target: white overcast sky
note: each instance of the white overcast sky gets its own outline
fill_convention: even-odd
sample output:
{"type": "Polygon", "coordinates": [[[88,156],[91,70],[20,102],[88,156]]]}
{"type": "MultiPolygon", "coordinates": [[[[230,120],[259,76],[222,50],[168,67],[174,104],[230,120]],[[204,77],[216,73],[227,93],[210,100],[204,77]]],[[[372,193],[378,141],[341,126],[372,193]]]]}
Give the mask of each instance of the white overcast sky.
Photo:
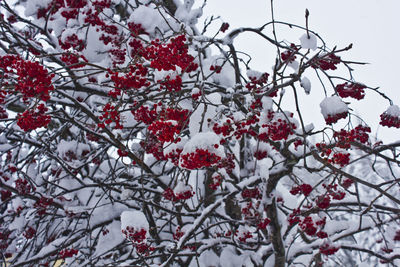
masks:
{"type": "MultiPolygon", "coordinates": [[[[353,49],[342,56],[347,60],[367,62],[371,64],[357,67],[354,73],[356,80],[372,87],[380,87],[383,92],[393,99],[395,104],[400,105],[400,88],[399,84],[400,72],[399,68],[400,62],[400,0],[274,0],[275,19],[305,26],[304,12],[307,7],[310,11],[309,28],[317,32],[326,42],[331,49],[336,45],[341,49],[353,42],[353,49]]],[[[257,27],[271,20],[270,0],[208,0],[204,15],[208,16],[212,14],[221,16],[222,21],[228,22],[232,28],[247,26],[252,27],[257,27]]],[[[248,52],[253,56],[252,67],[257,70],[270,72],[275,55],[268,50],[265,43],[251,35],[244,35],[235,41],[238,49],[248,52]]],[[[360,112],[375,129],[379,120],[379,116],[388,106],[388,102],[379,100],[375,93],[370,92],[368,97],[357,106],[360,112]]],[[[399,139],[400,129],[378,127],[378,137],[388,141],[394,141],[399,139]]],[[[284,39],[298,44],[301,32],[288,31],[285,27],[277,30],[278,39],[284,39]]],[[[305,110],[305,114],[315,118],[315,110],[305,110]]],[[[305,98],[306,104],[310,105],[313,99],[305,98]]],[[[316,83],[312,90],[322,89],[316,83]]],[[[312,104],[319,110],[319,102],[312,104]]]]}

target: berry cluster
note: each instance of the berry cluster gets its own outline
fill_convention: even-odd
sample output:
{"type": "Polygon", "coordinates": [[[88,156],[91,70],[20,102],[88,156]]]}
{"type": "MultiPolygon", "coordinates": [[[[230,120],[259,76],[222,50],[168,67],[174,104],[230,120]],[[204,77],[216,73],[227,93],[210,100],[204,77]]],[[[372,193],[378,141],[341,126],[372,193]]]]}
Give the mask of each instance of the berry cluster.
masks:
{"type": "Polygon", "coordinates": [[[325,119],[326,124],[331,125],[334,123],[336,123],[338,120],[346,118],[348,116],[348,112],[341,112],[343,113],[332,114],[328,114],[326,118],[325,119]]]}
{"type": "Polygon", "coordinates": [[[16,79],[15,84],[15,90],[19,92],[23,95],[23,99],[25,102],[28,98],[37,97],[46,102],[50,97],[48,92],[54,90],[51,79],[54,77],[54,74],[49,75],[46,69],[41,65],[37,62],[35,62],[24,60],[16,56],[7,55],[0,57],[0,68],[3,73],[3,79],[1,84],[4,86],[8,85],[12,80],[16,79]]]}
{"type": "Polygon", "coordinates": [[[306,216],[300,223],[299,221],[299,226],[301,230],[305,233],[310,236],[316,236],[320,238],[325,238],[327,237],[327,233],[321,230],[325,227],[326,221],[326,217],[325,217],[321,220],[314,222],[311,216],[306,216]]]}
{"type": "Polygon", "coordinates": [[[190,186],[187,186],[187,190],[181,191],[183,192],[176,193],[170,188],[168,188],[164,191],[163,196],[166,199],[175,202],[179,202],[177,201],[183,200],[183,201],[191,198],[195,194],[192,190],[190,186]]]}
{"type": "Polygon", "coordinates": [[[109,103],[107,103],[103,108],[103,115],[99,116],[99,120],[104,121],[100,123],[98,123],[98,127],[101,128],[105,128],[106,123],[107,124],[116,129],[123,129],[123,125],[121,124],[121,120],[119,110],[118,112],[117,106],[115,106],[109,103]]]}
{"type": "Polygon", "coordinates": [[[212,180],[210,184],[209,183],[209,188],[213,190],[217,190],[217,188],[221,185],[223,178],[222,176],[217,174],[212,176],[212,180]]]}
{"type": "Polygon", "coordinates": [[[261,159],[267,158],[268,154],[268,152],[266,150],[258,149],[254,152],[254,157],[258,160],[263,160],[261,159]]]}
{"type": "Polygon", "coordinates": [[[146,59],[151,61],[150,65],[151,67],[160,71],[163,70],[168,71],[170,70],[175,71],[177,66],[181,68],[182,71],[188,73],[196,70],[199,66],[194,62],[194,57],[188,54],[188,48],[185,43],[186,39],[185,35],[180,35],[170,39],[169,43],[165,44],[166,45],[162,44],[157,40],[151,42],[151,46],[147,47],[146,52],[144,56],[146,59]]]}
{"type": "Polygon", "coordinates": [[[339,84],[336,86],[336,90],[340,97],[344,98],[349,97],[356,98],[354,99],[360,100],[364,98],[365,94],[364,90],[366,87],[367,86],[357,83],[342,83],[344,84],[339,84]]]}
{"type": "Polygon", "coordinates": [[[307,196],[312,192],[313,188],[311,185],[307,184],[301,184],[303,185],[293,187],[290,191],[290,192],[292,195],[296,195],[301,193],[307,196]]]}
{"type": "Polygon", "coordinates": [[[30,193],[33,189],[34,190],[27,180],[19,178],[15,181],[15,188],[18,192],[18,194],[22,195],[26,195],[30,193]]]}
{"type": "Polygon", "coordinates": [[[137,64],[129,66],[129,72],[125,74],[123,75],[125,76],[119,76],[121,72],[114,72],[110,70],[107,72],[111,75],[110,77],[114,84],[115,89],[117,94],[121,90],[138,89],[149,86],[151,84],[147,81],[146,77],[148,70],[147,68],[140,64],[137,64]]]}
{"type": "MultiPolygon", "coordinates": [[[[275,114],[277,115],[272,115],[273,119],[267,124],[263,124],[261,127],[266,128],[267,132],[262,133],[257,137],[262,141],[267,142],[268,140],[277,141],[281,140],[285,140],[290,136],[288,135],[294,134],[294,130],[298,127],[293,123],[284,118],[280,118],[282,114],[270,112],[270,113],[275,114]]],[[[293,117],[293,113],[289,113],[289,117],[293,117]]]]}
{"type": "Polygon", "coordinates": [[[247,199],[252,199],[250,198],[257,199],[261,199],[262,196],[259,189],[256,187],[254,188],[244,188],[241,193],[242,198],[247,199]]]}
{"type": "Polygon", "coordinates": [[[324,244],[320,246],[319,250],[321,254],[328,255],[332,255],[336,253],[339,249],[339,247],[337,247],[333,246],[328,243],[324,243],[324,244]]]}
{"type": "Polygon", "coordinates": [[[0,192],[1,198],[0,198],[2,202],[4,202],[10,198],[11,198],[12,194],[10,191],[6,190],[1,190],[0,192]]]}
{"type": "Polygon", "coordinates": [[[392,105],[382,114],[380,116],[380,120],[381,118],[380,124],[383,126],[391,127],[400,128],[400,108],[396,105],[392,105]]]}
{"type": "Polygon", "coordinates": [[[211,65],[210,70],[211,71],[215,71],[216,74],[217,72],[217,74],[221,72],[222,68],[222,66],[215,65],[211,65]]]}
{"type": "Polygon", "coordinates": [[[209,167],[217,164],[221,159],[221,157],[212,152],[211,152],[207,149],[203,149],[197,148],[194,152],[188,153],[181,155],[180,162],[181,167],[184,168],[191,170],[198,169],[205,167],[209,167]]]}
{"type": "Polygon", "coordinates": [[[27,227],[29,228],[25,230],[23,234],[23,235],[26,239],[30,239],[34,237],[36,233],[36,230],[34,228],[30,227],[27,227]]]}
{"type": "Polygon", "coordinates": [[[44,215],[47,209],[47,207],[53,203],[53,199],[42,196],[34,205],[34,208],[36,208],[39,215],[44,215]]]}
{"type": "Polygon", "coordinates": [[[74,249],[64,249],[59,252],[59,257],[62,259],[68,258],[78,254],[78,250],[74,249]]]}
{"type": "Polygon", "coordinates": [[[312,60],[311,67],[315,69],[320,68],[318,69],[327,70],[335,70],[338,68],[335,66],[341,62],[341,58],[333,54],[328,54],[318,58],[318,57],[312,60]]]}
{"type": "Polygon", "coordinates": [[[224,33],[227,29],[228,31],[229,25],[230,27],[229,23],[224,22],[224,24],[223,22],[220,28],[220,31],[224,33]]]}
{"type": "MultiPolygon", "coordinates": [[[[251,91],[253,91],[256,93],[262,93],[263,91],[263,90],[267,89],[266,86],[269,75],[268,73],[264,73],[258,77],[249,77],[250,80],[251,81],[246,84],[246,88],[251,91]]],[[[275,92],[273,93],[272,93],[271,97],[276,95],[276,92],[275,92]]]]}
{"type": "Polygon", "coordinates": [[[180,239],[184,234],[184,232],[182,231],[180,226],[177,226],[177,227],[174,234],[173,233],[173,238],[174,240],[179,241],[180,239]]]}
{"type": "Polygon", "coordinates": [[[336,146],[342,148],[347,149],[351,147],[351,142],[353,142],[357,141],[361,143],[366,144],[368,143],[369,137],[368,132],[369,134],[372,130],[368,127],[364,127],[361,125],[359,125],[353,129],[349,131],[347,131],[343,129],[339,132],[334,132],[333,137],[337,139],[337,141],[336,146]]]}
{"type": "Polygon", "coordinates": [[[156,249],[145,242],[146,240],[146,236],[147,232],[144,228],[138,229],[133,228],[135,227],[127,226],[126,229],[123,229],[122,232],[127,240],[131,241],[136,250],[139,254],[148,255],[153,251],[156,249]]]}
{"type": "Polygon", "coordinates": [[[27,132],[28,131],[35,130],[35,129],[47,126],[50,122],[51,121],[51,117],[50,116],[45,114],[45,113],[48,109],[43,105],[45,104],[39,104],[37,107],[37,111],[29,110],[27,110],[17,116],[17,125],[23,130],[27,132]]]}
{"type": "Polygon", "coordinates": [[[292,48],[286,51],[281,53],[281,57],[282,61],[289,63],[293,62],[296,58],[296,54],[299,49],[300,48],[297,48],[295,44],[291,43],[290,48],[292,48]]]}

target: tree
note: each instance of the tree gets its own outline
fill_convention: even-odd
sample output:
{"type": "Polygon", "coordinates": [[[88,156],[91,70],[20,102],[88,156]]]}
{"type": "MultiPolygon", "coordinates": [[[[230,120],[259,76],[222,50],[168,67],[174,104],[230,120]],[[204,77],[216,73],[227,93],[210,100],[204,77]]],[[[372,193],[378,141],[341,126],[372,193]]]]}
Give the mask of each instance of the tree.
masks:
{"type": "Polygon", "coordinates": [[[199,29],[198,20],[202,14],[202,6],[194,8],[195,1],[117,0],[1,0],[0,83],[0,186],[1,190],[0,249],[2,260],[14,266],[47,266],[62,258],[68,266],[321,266],[342,266],[364,262],[371,265],[382,263],[394,266],[399,264],[400,212],[398,143],[383,144],[370,136],[371,128],[349,107],[368,93],[387,99],[389,108],[380,115],[382,126],[400,128],[400,109],[380,91],[355,80],[352,67],[355,63],[344,58],[350,47],[329,49],[321,37],[310,28],[274,20],[256,28],[229,29],[229,24],[212,17],[199,29]],[[235,48],[235,38],[246,32],[265,41],[277,53],[273,68],[269,73],[252,70],[249,56],[235,48]],[[326,123],[322,126],[307,124],[310,118],[303,118],[301,104],[306,101],[319,106],[326,123]],[[276,26],[285,26],[300,34],[300,40],[294,43],[276,39],[276,26]],[[217,33],[208,31],[210,24],[222,24],[217,33]],[[339,70],[348,70],[348,77],[338,74],[339,70]],[[311,80],[319,79],[311,92],[311,80]]]}

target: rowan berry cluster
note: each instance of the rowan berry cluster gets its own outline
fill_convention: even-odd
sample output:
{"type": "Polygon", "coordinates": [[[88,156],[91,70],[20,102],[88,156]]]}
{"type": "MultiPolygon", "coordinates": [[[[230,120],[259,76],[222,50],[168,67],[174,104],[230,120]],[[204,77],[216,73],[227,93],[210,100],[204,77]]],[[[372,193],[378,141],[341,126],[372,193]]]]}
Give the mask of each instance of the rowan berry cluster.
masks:
{"type": "Polygon", "coordinates": [[[320,238],[325,238],[327,237],[327,233],[321,230],[325,227],[326,221],[326,217],[320,220],[314,222],[311,216],[306,216],[300,223],[299,221],[299,226],[301,230],[305,233],[310,236],[316,236],[320,238]]]}
{"type": "Polygon", "coordinates": [[[256,187],[254,188],[244,188],[241,193],[242,198],[247,199],[252,198],[257,199],[261,199],[262,196],[260,190],[256,187]]]}
{"type": "Polygon", "coordinates": [[[0,198],[2,202],[4,202],[10,198],[11,198],[12,194],[10,191],[6,190],[1,190],[0,192],[1,198],[0,198]]]}
{"type": "MultiPolygon", "coordinates": [[[[265,89],[269,75],[268,73],[264,73],[258,77],[249,77],[250,81],[246,84],[246,88],[251,91],[253,91],[256,93],[262,93],[266,88],[265,89]]],[[[269,95],[272,96],[274,95],[269,95]]]]}
{"type": "Polygon", "coordinates": [[[54,90],[51,79],[54,77],[54,74],[49,75],[48,71],[41,65],[37,62],[28,61],[12,55],[0,56],[0,68],[3,74],[3,79],[0,85],[6,86],[11,83],[15,83],[15,90],[21,93],[25,102],[28,98],[37,97],[45,102],[50,98],[49,93],[50,91],[54,90]]]}
{"type": "Polygon", "coordinates": [[[220,31],[224,33],[227,29],[228,31],[229,25],[230,27],[229,23],[224,22],[224,24],[223,22],[220,28],[220,31]]]}
{"type": "Polygon", "coordinates": [[[34,190],[32,186],[30,185],[28,181],[24,179],[18,178],[15,182],[15,188],[18,192],[18,194],[22,195],[26,195],[30,193],[33,189],[34,190]]]}
{"type": "Polygon", "coordinates": [[[315,69],[330,70],[336,70],[337,68],[336,64],[337,65],[341,62],[341,58],[340,57],[333,54],[328,54],[321,57],[314,58],[311,64],[311,67],[315,69]]]}
{"type": "Polygon", "coordinates": [[[17,125],[23,130],[27,132],[28,131],[35,130],[35,129],[47,126],[50,122],[51,121],[51,117],[50,116],[45,114],[45,113],[48,109],[43,105],[45,104],[40,104],[35,108],[38,110],[33,110],[29,109],[25,111],[17,116],[17,125]]]}
{"type": "Polygon", "coordinates": [[[398,106],[392,105],[394,106],[390,106],[387,111],[380,115],[380,120],[381,118],[380,124],[383,126],[391,127],[400,128],[400,109],[398,106]]]}
{"type": "Polygon", "coordinates": [[[328,243],[324,243],[324,244],[320,246],[319,250],[321,254],[328,255],[332,255],[336,253],[339,249],[339,247],[336,247],[328,243]]]}
{"type": "Polygon", "coordinates": [[[301,185],[293,187],[290,191],[290,192],[292,195],[296,195],[301,193],[306,196],[307,196],[312,192],[313,188],[311,185],[307,184],[301,184],[301,185]]]}
{"type": "Polygon", "coordinates": [[[168,188],[164,191],[163,196],[166,199],[175,202],[177,202],[181,200],[183,201],[191,198],[195,194],[189,185],[188,187],[187,185],[187,190],[181,191],[183,192],[176,193],[170,188],[168,188]]]}
{"type": "Polygon", "coordinates": [[[212,152],[211,152],[207,149],[202,149],[198,148],[193,152],[181,155],[180,162],[181,167],[184,168],[191,170],[198,169],[205,167],[208,167],[213,166],[218,164],[218,163],[221,159],[221,157],[212,152]]]}
{"type": "Polygon", "coordinates": [[[34,228],[30,227],[27,227],[29,228],[25,230],[23,234],[23,235],[26,239],[30,239],[34,237],[36,233],[36,230],[34,228]]]}
{"type": "Polygon", "coordinates": [[[334,131],[333,137],[337,139],[337,141],[336,146],[341,148],[348,149],[351,147],[351,142],[353,142],[357,141],[361,143],[366,144],[368,143],[369,137],[368,132],[369,134],[372,130],[368,127],[363,127],[362,125],[358,125],[353,129],[349,131],[347,131],[343,129],[339,132],[334,131]]]}
{"type": "MultiPolygon", "coordinates": [[[[280,113],[275,113],[271,111],[270,114],[272,114],[273,118],[269,123],[265,124],[262,125],[263,128],[266,128],[266,132],[262,133],[259,136],[259,140],[267,142],[268,140],[277,141],[281,140],[285,140],[290,136],[288,135],[294,134],[294,130],[298,127],[295,124],[284,118],[279,118],[284,116],[280,113]]],[[[289,113],[288,117],[293,117],[293,113],[289,113]]]]}
{"type": "Polygon", "coordinates": [[[39,215],[44,215],[48,207],[49,206],[53,203],[53,199],[42,196],[39,200],[35,202],[34,207],[35,208],[36,208],[39,215]]]}
{"type": "Polygon", "coordinates": [[[146,59],[151,61],[150,65],[151,67],[160,71],[163,70],[168,71],[170,70],[175,71],[177,66],[184,72],[188,73],[196,70],[199,66],[194,62],[194,57],[189,54],[185,35],[181,35],[170,39],[169,43],[163,45],[159,40],[155,40],[151,42],[151,46],[147,47],[144,55],[143,55],[146,59]]]}
{"type": "Polygon", "coordinates": [[[217,190],[217,188],[221,185],[223,178],[221,175],[213,175],[212,178],[212,180],[210,184],[209,183],[209,188],[213,190],[217,190]]]}
{"type": "Polygon", "coordinates": [[[73,248],[69,249],[64,249],[59,252],[59,257],[62,259],[68,258],[78,254],[79,251],[75,249],[71,249],[73,248]]]}
{"type": "Polygon", "coordinates": [[[348,112],[341,112],[343,113],[332,114],[328,114],[326,118],[325,119],[326,124],[331,125],[334,123],[336,123],[338,120],[346,118],[348,116],[348,112]]]}
{"type": "Polygon", "coordinates": [[[281,53],[281,57],[282,61],[289,63],[293,62],[296,58],[296,53],[297,53],[299,49],[295,44],[291,43],[290,46],[291,49],[290,49],[286,51],[281,53]]]}
{"type": "Polygon", "coordinates": [[[127,240],[131,241],[134,247],[135,247],[138,254],[148,255],[153,251],[156,249],[146,243],[146,236],[147,232],[144,228],[138,229],[133,228],[135,227],[127,226],[126,229],[123,229],[122,232],[127,240]]]}
{"type": "Polygon", "coordinates": [[[98,127],[101,128],[105,128],[106,125],[110,125],[110,127],[117,129],[123,129],[123,125],[121,124],[121,120],[120,113],[117,108],[117,107],[110,103],[107,103],[103,108],[103,115],[99,116],[99,120],[103,122],[99,123],[98,122],[98,127]]]}
{"type": "Polygon", "coordinates": [[[356,98],[354,99],[360,100],[364,98],[365,94],[364,90],[366,87],[367,86],[357,83],[346,83],[336,85],[336,90],[340,97],[344,98],[349,97],[356,98]]]}

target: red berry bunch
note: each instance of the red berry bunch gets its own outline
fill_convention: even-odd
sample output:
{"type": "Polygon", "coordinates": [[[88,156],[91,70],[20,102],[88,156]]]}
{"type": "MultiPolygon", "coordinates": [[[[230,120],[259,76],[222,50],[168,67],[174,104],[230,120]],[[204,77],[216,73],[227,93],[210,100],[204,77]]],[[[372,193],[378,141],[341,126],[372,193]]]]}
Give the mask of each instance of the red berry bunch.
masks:
{"type": "Polygon", "coordinates": [[[47,207],[53,203],[53,199],[42,196],[34,205],[34,208],[36,208],[39,215],[44,215],[47,209],[47,207]]]}
{"type": "Polygon", "coordinates": [[[336,253],[339,249],[339,247],[336,247],[328,243],[324,243],[324,244],[320,246],[319,250],[321,254],[328,255],[332,255],[336,253]]]}
{"type": "Polygon", "coordinates": [[[163,70],[168,71],[170,70],[175,71],[176,67],[180,67],[181,70],[188,73],[196,70],[199,66],[194,62],[194,57],[189,54],[187,45],[185,44],[186,40],[186,35],[181,35],[170,39],[169,43],[165,44],[162,44],[157,40],[151,42],[151,46],[147,47],[145,55],[144,55],[146,59],[151,61],[150,65],[151,67],[160,71],[163,70]]]}
{"type": "Polygon", "coordinates": [[[222,66],[215,65],[211,65],[210,70],[211,71],[215,71],[216,74],[217,72],[217,74],[221,72],[222,68],[222,66]]]}
{"type": "Polygon", "coordinates": [[[36,230],[34,228],[30,227],[27,227],[29,228],[25,230],[23,234],[23,235],[26,239],[30,239],[33,238],[36,233],[36,230]]]}
{"type": "Polygon", "coordinates": [[[370,131],[372,130],[368,127],[364,127],[361,125],[359,125],[353,129],[349,131],[347,131],[343,129],[339,132],[334,132],[333,137],[337,139],[337,143],[336,146],[342,148],[346,149],[350,148],[351,144],[349,143],[357,141],[364,144],[368,143],[369,137],[368,133],[372,132],[370,131]]]}
{"type": "Polygon", "coordinates": [[[328,162],[336,164],[341,166],[342,167],[343,167],[349,164],[350,160],[350,154],[348,153],[343,153],[337,152],[339,153],[334,153],[332,159],[329,159],[328,162]]]}
{"type": "Polygon", "coordinates": [[[244,188],[241,193],[242,198],[247,199],[252,199],[250,198],[257,199],[261,199],[262,196],[260,190],[256,187],[254,188],[244,188]]]}
{"type": "Polygon", "coordinates": [[[341,58],[333,54],[328,54],[321,57],[313,59],[313,62],[311,63],[311,67],[315,69],[320,68],[318,69],[327,70],[335,70],[338,68],[335,66],[341,62],[341,58]]]}
{"type": "Polygon", "coordinates": [[[19,178],[15,181],[15,189],[17,190],[20,195],[26,195],[30,193],[33,189],[32,187],[27,180],[19,178]]]}
{"type": "Polygon", "coordinates": [[[247,231],[246,231],[242,233],[238,238],[239,241],[243,243],[247,242],[247,239],[249,239],[253,238],[253,236],[251,232],[247,231]]]}
{"type": "Polygon", "coordinates": [[[291,43],[290,48],[292,48],[286,51],[281,53],[281,57],[282,61],[289,63],[293,62],[296,58],[295,54],[296,54],[299,49],[300,48],[297,48],[295,44],[291,43]]]}
{"type": "Polygon", "coordinates": [[[266,229],[266,228],[271,221],[270,219],[266,218],[262,220],[260,220],[262,221],[258,223],[257,226],[258,229],[266,229]]]}
{"type": "Polygon", "coordinates": [[[367,86],[357,83],[342,83],[344,84],[339,84],[336,86],[336,90],[340,97],[344,98],[349,97],[356,98],[354,99],[360,100],[364,98],[365,94],[364,90],[366,87],[367,86]]]}
{"type": "Polygon", "coordinates": [[[67,50],[71,48],[79,52],[83,50],[84,49],[86,45],[84,40],[80,39],[79,38],[76,34],[72,34],[64,38],[64,42],[60,39],[59,38],[59,43],[62,49],[67,50]]]}
{"type": "Polygon", "coordinates": [[[143,87],[146,87],[150,85],[150,82],[147,81],[146,76],[148,72],[147,68],[140,64],[136,64],[134,65],[130,65],[129,70],[130,71],[122,76],[119,76],[121,72],[114,72],[110,70],[107,72],[112,76],[110,77],[114,84],[115,89],[124,90],[135,89],[139,89],[143,87]]]}
{"type": "Polygon", "coordinates": [[[126,229],[123,229],[122,232],[125,236],[125,238],[132,242],[133,246],[135,247],[137,252],[140,254],[149,255],[149,253],[155,250],[154,247],[152,247],[145,242],[146,240],[146,236],[147,232],[144,228],[138,229],[133,228],[135,227],[127,226],[126,229]]]}
{"type": "Polygon", "coordinates": [[[220,28],[220,31],[224,33],[227,29],[228,31],[229,25],[230,27],[229,23],[224,22],[224,24],[223,22],[220,28]]]}
{"type": "Polygon", "coordinates": [[[190,186],[187,186],[187,190],[182,191],[178,193],[176,193],[170,188],[168,188],[164,191],[163,196],[166,199],[175,202],[182,200],[184,200],[183,201],[191,198],[195,194],[192,190],[190,186]]]}
{"type": "Polygon", "coordinates": [[[109,125],[113,128],[118,129],[123,129],[123,125],[121,123],[120,113],[117,108],[118,107],[111,104],[112,103],[107,103],[103,108],[103,115],[99,116],[99,119],[104,122],[98,123],[98,127],[101,128],[105,128],[105,125],[109,125]]]}
{"type": "Polygon", "coordinates": [[[0,56],[0,68],[4,74],[1,84],[5,86],[11,83],[15,83],[15,90],[19,92],[23,95],[23,99],[25,102],[27,98],[36,97],[40,98],[41,100],[46,101],[50,98],[49,91],[54,90],[51,79],[54,77],[54,74],[49,75],[47,70],[41,65],[37,62],[27,61],[11,55],[5,56],[0,56]]]}
{"type": "Polygon", "coordinates": [[[380,116],[381,119],[380,124],[383,126],[391,127],[400,128],[400,108],[396,105],[392,105],[382,114],[380,116]]]}
{"type": "MultiPolygon", "coordinates": [[[[266,90],[265,89],[269,75],[268,73],[264,73],[257,77],[249,77],[250,80],[251,81],[246,84],[246,88],[251,91],[253,91],[256,93],[262,93],[262,89],[266,90]]],[[[275,96],[275,94],[273,95],[269,95],[271,96],[275,96]]]]}
{"type": "Polygon", "coordinates": [[[158,140],[156,136],[149,134],[146,139],[145,141],[141,141],[140,143],[141,147],[145,150],[146,153],[151,154],[158,160],[164,160],[167,158],[164,156],[163,149],[163,143],[162,143],[158,140]]]}
{"type": "Polygon", "coordinates": [[[0,192],[1,198],[0,198],[2,202],[4,202],[10,198],[11,198],[12,194],[10,191],[6,190],[1,190],[0,192]]]}
{"type": "Polygon", "coordinates": [[[328,114],[326,118],[325,119],[326,124],[331,125],[334,123],[336,123],[338,120],[346,118],[348,116],[348,112],[341,112],[343,113],[332,114],[328,114]]]}
{"type": "Polygon", "coordinates": [[[210,184],[209,183],[209,188],[213,190],[217,190],[217,188],[221,185],[223,178],[221,175],[213,175],[212,178],[212,180],[210,184]]]}
{"type": "Polygon", "coordinates": [[[307,196],[312,192],[313,188],[311,185],[307,184],[301,184],[303,185],[293,187],[290,191],[290,192],[292,195],[296,195],[301,193],[306,196],[307,196]]]}
{"type": "Polygon", "coordinates": [[[258,149],[259,150],[257,150],[254,152],[254,156],[257,160],[261,160],[265,158],[267,158],[268,154],[269,153],[265,150],[258,149]]]}
{"type": "Polygon", "coordinates": [[[68,258],[78,254],[78,250],[74,249],[64,249],[59,252],[59,257],[62,259],[68,258]]]}
{"type": "Polygon", "coordinates": [[[173,233],[173,238],[175,241],[179,241],[180,239],[184,234],[184,232],[182,231],[180,226],[177,226],[177,227],[174,234],[173,233]]]}
{"type": "Polygon", "coordinates": [[[45,113],[48,109],[43,105],[45,104],[40,104],[36,107],[37,111],[33,111],[30,109],[17,116],[17,125],[23,130],[27,132],[28,131],[34,130],[38,128],[47,126],[50,122],[51,121],[51,117],[50,116],[45,114],[45,113]]]}
{"type": "Polygon", "coordinates": [[[181,155],[180,164],[182,168],[185,168],[190,170],[199,169],[205,167],[209,167],[217,164],[221,159],[221,157],[212,152],[211,152],[207,149],[202,149],[198,148],[193,152],[181,155]]]}
{"type": "MultiPolygon", "coordinates": [[[[274,113],[277,115],[273,115],[273,119],[267,124],[263,124],[262,127],[266,128],[266,132],[262,133],[259,136],[259,140],[267,142],[268,140],[277,141],[281,140],[285,140],[290,136],[288,135],[294,134],[294,130],[297,128],[295,124],[289,121],[285,118],[281,118],[280,113],[274,113]]],[[[290,112],[289,117],[291,117],[294,115],[290,112]]]]}

